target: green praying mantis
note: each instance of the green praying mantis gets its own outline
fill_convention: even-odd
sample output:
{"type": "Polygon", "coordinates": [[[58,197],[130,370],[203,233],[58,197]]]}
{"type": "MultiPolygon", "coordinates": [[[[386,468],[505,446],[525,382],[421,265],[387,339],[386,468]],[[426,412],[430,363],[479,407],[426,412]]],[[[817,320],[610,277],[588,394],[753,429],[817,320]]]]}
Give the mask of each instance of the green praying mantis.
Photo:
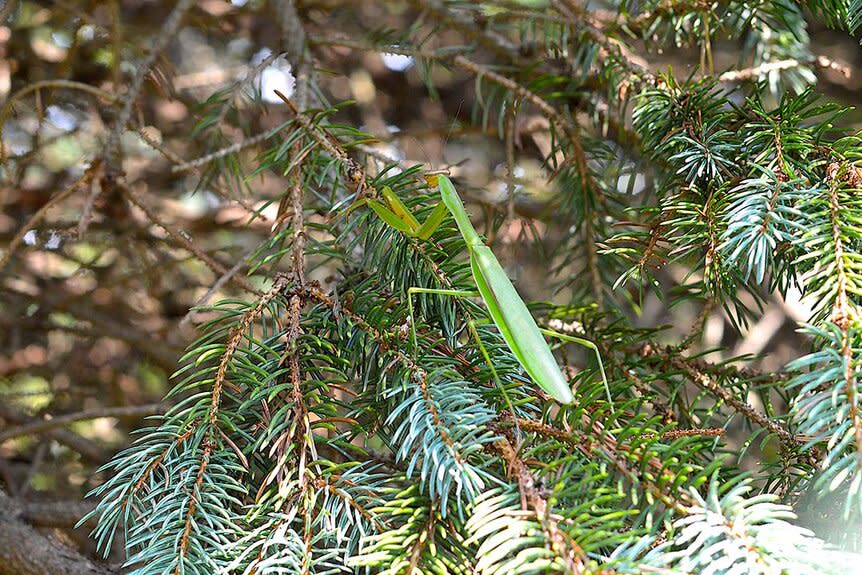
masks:
{"type": "Polygon", "coordinates": [[[485,245],[473,226],[462,201],[450,179],[444,175],[428,174],[425,179],[433,186],[435,182],[442,200],[422,224],[388,186],[381,191],[382,199],[364,197],[349,209],[365,204],[386,224],[407,236],[421,240],[428,240],[443,221],[447,211],[451,214],[466,244],[473,277],[477,292],[413,287],[408,289],[408,300],[411,317],[411,332],[415,349],[416,336],[411,297],[417,294],[432,294],[463,297],[481,297],[491,318],[508,346],[526,372],[540,388],[561,404],[571,404],[574,399],[570,385],[564,376],[542,334],[553,336],[588,348],[595,352],[609,402],[613,405],[601,357],[595,344],[588,340],[539,328],[524,302],[517,292],[491,249],[485,245]]]}

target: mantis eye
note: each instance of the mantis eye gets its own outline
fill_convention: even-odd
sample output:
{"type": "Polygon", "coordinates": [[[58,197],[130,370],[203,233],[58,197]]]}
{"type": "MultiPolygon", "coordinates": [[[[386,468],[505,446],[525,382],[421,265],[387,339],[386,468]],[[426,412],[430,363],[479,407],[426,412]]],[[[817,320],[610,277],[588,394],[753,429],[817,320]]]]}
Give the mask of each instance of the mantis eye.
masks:
{"type": "Polygon", "coordinates": [[[449,176],[449,171],[444,169],[445,170],[434,170],[426,172],[423,176],[428,186],[435,189],[438,185],[438,176],[443,175],[449,176]]]}
{"type": "Polygon", "coordinates": [[[438,174],[424,174],[424,178],[428,186],[432,188],[437,187],[438,183],[438,174]]]}

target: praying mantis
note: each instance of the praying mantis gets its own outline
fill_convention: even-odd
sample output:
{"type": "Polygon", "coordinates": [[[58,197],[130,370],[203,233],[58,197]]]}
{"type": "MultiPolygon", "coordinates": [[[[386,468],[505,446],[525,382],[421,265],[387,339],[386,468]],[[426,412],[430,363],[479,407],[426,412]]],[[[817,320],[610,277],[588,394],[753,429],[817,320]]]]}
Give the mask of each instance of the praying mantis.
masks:
{"type": "MultiPolygon", "coordinates": [[[[353,204],[346,213],[363,204],[368,205],[386,224],[407,236],[424,241],[428,240],[443,221],[447,211],[452,215],[467,247],[473,278],[477,288],[476,292],[413,287],[408,289],[408,303],[411,319],[410,326],[414,351],[416,348],[416,333],[412,302],[413,295],[432,294],[462,297],[481,297],[492,319],[510,350],[533,381],[555,400],[562,404],[570,404],[575,400],[570,387],[542,333],[586,347],[595,353],[611,411],[615,410],[600,353],[596,345],[588,340],[539,328],[491,249],[485,245],[472,225],[463,203],[449,178],[437,172],[430,172],[425,174],[429,185],[437,187],[442,199],[423,223],[419,223],[407,207],[390,188],[382,188],[383,202],[376,198],[364,197],[353,204]]],[[[315,141],[335,157],[343,159],[350,165],[349,157],[337,144],[317,132],[286,96],[275,89],[275,94],[286,103],[315,141]]],[[[470,327],[485,358],[497,378],[493,365],[471,321],[470,327]]],[[[361,191],[364,179],[360,177],[357,182],[361,191]]],[[[511,410],[511,402],[506,395],[511,410]]]]}
{"type": "Polygon", "coordinates": [[[517,292],[491,249],[486,246],[472,224],[462,201],[450,179],[444,175],[430,173],[425,177],[429,184],[438,188],[441,200],[423,223],[419,222],[406,206],[390,188],[383,188],[381,192],[382,200],[375,198],[362,198],[351,209],[365,203],[386,224],[407,236],[421,240],[428,240],[443,221],[448,210],[466,244],[473,278],[477,292],[414,287],[408,289],[408,301],[411,317],[411,331],[415,350],[416,336],[412,304],[413,295],[432,294],[462,297],[480,297],[508,347],[532,380],[552,398],[563,405],[575,401],[571,389],[543,335],[548,335],[581,345],[595,352],[608,399],[613,409],[609,387],[601,357],[595,344],[588,340],[539,328],[524,302],[517,292]]]}

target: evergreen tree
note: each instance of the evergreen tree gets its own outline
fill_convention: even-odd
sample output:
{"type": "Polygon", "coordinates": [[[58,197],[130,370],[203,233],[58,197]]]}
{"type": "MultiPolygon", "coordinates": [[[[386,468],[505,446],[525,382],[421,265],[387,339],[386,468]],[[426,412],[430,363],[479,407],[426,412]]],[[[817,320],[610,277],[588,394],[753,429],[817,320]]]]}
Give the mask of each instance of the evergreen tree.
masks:
{"type": "MultiPolygon", "coordinates": [[[[199,338],[187,348],[168,398],[173,404],[103,469],[108,479],[95,490],[95,540],[107,551],[121,534],[133,575],[239,573],[847,573],[858,568],[862,504],[862,143],[842,108],[818,94],[817,71],[844,69],[813,50],[807,26],[818,21],[853,34],[862,26],[861,0],[753,1],[648,0],[590,5],[572,0],[379,2],[378,13],[404,15],[402,28],[385,28],[356,15],[362,2],[248,2],[243,12],[277,16],[295,84],[285,99],[288,120],[259,133],[249,132],[246,117],[270,98],[259,84],[239,82],[200,101],[190,139],[197,159],[171,158],[177,172],[196,170],[199,190],[220,187],[243,203],[257,200],[253,183],[260,174],[275,174],[286,182],[271,232],[248,256],[240,295],[200,308],[199,338]],[[500,192],[472,187],[464,166],[447,166],[480,231],[504,262],[500,238],[513,237],[541,273],[545,299],[529,305],[539,325],[595,342],[609,381],[610,404],[596,359],[580,346],[553,343],[576,396],[571,406],[554,403],[525,373],[479,299],[415,294],[411,305],[409,288],[475,291],[464,241],[448,214],[428,240],[411,237],[361,201],[392,190],[422,223],[440,200],[428,165],[401,159],[397,137],[357,122],[360,103],[345,102],[324,87],[329,73],[321,53],[360,69],[365,54],[408,56],[447,115],[435,126],[440,142],[459,140],[472,129],[498,137],[504,152],[500,192]],[[811,349],[778,373],[757,372],[733,360],[711,362],[698,347],[708,316],[719,309],[741,330],[760,316],[763,298],[800,291],[812,307],[802,326],[811,349]],[[650,292],[699,315],[687,336],[637,319],[650,292]],[[696,54],[696,70],[658,72],[663,49],[696,54]],[[737,45],[738,66],[717,71],[717,43],[737,45]],[[469,115],[445,89],[472,82],[469,115]],[[847,528],[813,533],[793,512],[847,528]],[[241,144],[231,144],[227,126],[247,131],[241,144]],[[742,448],[734,448],[725,431],[742,429],[742,448]],[[538,174],[522,174],[529,159],[539,158],[538,174]],[[683,271],[671,286],[667,267],[683,271]],[[744,456],[760,462],[743,470],[744,456]]],[[[119,103],[100,169],[118,198],[147,211],[122,169],[124,128],[137,126],[133,106],[149,71],[197,9],[192,1],[178,1],[119,103]]]]}
{"type": "MultiPolygon", "coordinates": [[[[253,172],[276,171],[289,179],[273,235],[250,256],[251,271],[272,281],[258,298],[218,303],[177,373],[176,406],[111,463],[112,478],[96,490],[100,523],[95,535],[105,547],[122,527],[135,574],[348,572],[365,567],[383,573],[643,572],[650,566],[683,573],[845,573],[852,560],[787,520],[802,493],[841,493],[829,515],[853,523],[862,513],[862,420],[857,362],[862,344],[856,302],[862,291],[860,139],[833,128],[844,109],[823,102],[810,87],[814,65],[801,5],[731,1],[702,4],[635,3],[601,13],[573,2],[425,3],[407,30],[363,30],[352,38],[310,37],[287,48],[298,82],[293,118],[268,139],[253,172]],[[392,189],[422,222],[439,199],[420,168],[372,149],[373,137],[331,119],[339,107],[316,89],[310,48],[324,45],[412,56],[434,94],[436,70],[461,71],[476,82],[473,122],[506,141],[510,175],[519,161],[512,133],[521,117],[540,113],[552,143],[541,159],[552,192],[537,220],[557,215],[532,241],[549,246],[545,266],[569,301],[534,308],[546,325],[563,325],[596,342],[610,374],[613,406],[605,401],[595,364],[584,364],[574,379],[576,403],[560,408],[536,390],[488,320],[487,311],[472,300],[419,295],[416,318],[408,314],[409,287],[473,290],[462,239],[449,219],[427,242],[408,237],[368,209],[350,210],[355,201],[392,189]],[[672,297],[722,307],[741,325],[757,314],[741,296],[799,288],[816,303],[808,324],[813,350],[777,376],[750,374],[731,365],[711,365],[685,355],[702,324],[683,342],[662,348],[659,328],[636,329],[631,322],[641,288],[657,284],[656,261],[686,266],[689,276],[672,297]],[[740,416],[751,428],[747,444],[774,444],[775,460],[747,475],[725,456],[720,431],[740,416]],[[668,44],[698,46],[702,67],[688,78],[652,73],[636,55],[636,41],[653,50],[668,44]],[[715,75],[711,44],[722,36],[743,41],[748,68],[715,75]],[[756,410],[746,400],[754,392],[770,407],[773,393],[793,406],[788,417],[756,410]],[[338,275],[325,287],[307,277],[318,266],[334,266],[338,275]],[[641,173],[651,179],[639,195],[620,183],[641,173]],[[474,321],[491,365],[465,326],[474,321]],[[460,43],[443,31],[457,29],[460,43]]],[[[812,2],[806,7],[832,25],[856,29],[859,14],[845,4],[812,2]]],[[[231,104],[218,94],[207,101],[198,127],[202,131],[231,104]]],[[[239,169],[220,158],[211,179],[239,169]]],[[[485,235],[496,234],[506,218],[493,216],[485,235]]]]}

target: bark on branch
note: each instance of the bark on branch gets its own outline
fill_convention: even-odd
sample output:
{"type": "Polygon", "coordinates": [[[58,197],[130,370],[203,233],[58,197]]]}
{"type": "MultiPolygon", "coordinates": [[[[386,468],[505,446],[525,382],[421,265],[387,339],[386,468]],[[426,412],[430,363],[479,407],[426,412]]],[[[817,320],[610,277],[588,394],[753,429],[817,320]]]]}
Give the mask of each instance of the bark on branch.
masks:
{"type": "Polygon", "coordinates": [[[109,567],[95,563],[75,551],[43,535],[22,520],[23,511],[21,505],[8,497],[4,492],[0,491],[0,567],[0,575],[113,575],[119,572],[109,567]]]}

